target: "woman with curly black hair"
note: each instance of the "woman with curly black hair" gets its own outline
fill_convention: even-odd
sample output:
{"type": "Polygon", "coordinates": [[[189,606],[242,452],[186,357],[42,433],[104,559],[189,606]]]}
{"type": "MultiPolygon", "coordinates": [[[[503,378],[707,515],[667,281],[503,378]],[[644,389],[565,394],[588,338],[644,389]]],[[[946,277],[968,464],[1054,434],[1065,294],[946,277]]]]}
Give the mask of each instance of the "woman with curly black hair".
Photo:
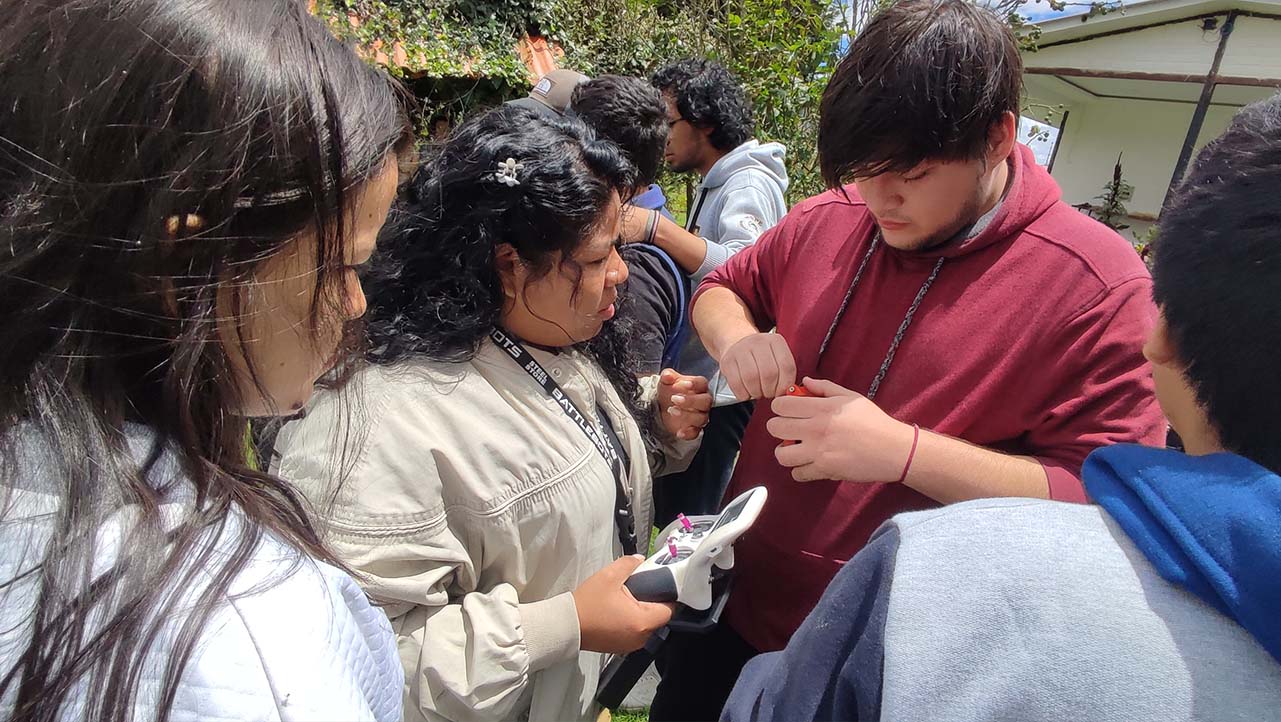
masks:
{"type": "Polygon", "coordinates": [[[279,441],[281,474],[296,482],[330,520],[329,538],[340,555],[364,576],[369,593],[384,603],[398,635],[405,672],[407,720],[594,720],[596,683],[606,654],[637,650],[670,617],[670,607],[638,602],[621,586],[639,560],[622,556],[645,551],[652,519],[650,437],[666,450],[657,465],[692,452],[711,403],[705,379],[668,372],[638,384],[627,350],[628,334],[612,320],[627,270],[617,253],[622,195],[632,187],[634,170],[614,144],[596,140],[581,122],[548,119],[521,108],[503,107],[465,124],[412,182],[399,228],[383,241],[369,273],[371,363],[346,389],[360,397],[363,440],[350,456],[343,493],[335,493],[330,447],[338,395],[324,394],[301,421],[285,427],[279,441]]]}

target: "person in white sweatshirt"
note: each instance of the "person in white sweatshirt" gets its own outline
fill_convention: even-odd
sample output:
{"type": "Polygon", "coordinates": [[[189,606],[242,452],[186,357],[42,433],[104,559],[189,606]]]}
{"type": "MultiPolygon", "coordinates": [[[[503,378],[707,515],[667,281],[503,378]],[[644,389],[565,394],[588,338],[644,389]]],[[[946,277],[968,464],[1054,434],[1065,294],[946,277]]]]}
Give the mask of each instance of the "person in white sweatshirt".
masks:
{"type": "MultiPolygon", "coordinates": [[[[755,140],[751,105],[739,81],[724,67],[710,60],[687,59],[664,66],[653,75],[652,83],[662,93],[669,131],[664,156],[669,169],[678,173],[695,172],[701,179],[683,226],[654,211],[633,210],[625,215],[623,240],[651,244],[667,252],[689,276],[694,287],[736,253],[753,245],[761,235],[778,223],[787,212],[785,194],[788,187],[784,145],[755,140]]],[[[700,449],[686,471],[655,478],[655,521],[660,528],[679,514],[712,514],[719,510],[753,405],[739,402],[720,377],[718,367],[696,335],[691,333],[676,362],[679,371],[710,378],[714,402],[700,449]]],[[[660,670],[666,665],[661,653],[658,662],[660,670]]]]}
{"type": "Polygon", "coordinates": [[[389,623],[321,541],[297,493],[283,480],[255,469],[246,441],[249,419],[286,415],[306,404],[320,375],[353,361],[347,331],[366,308],[357,268],[370,257],[397,190],[399,165],[412,146],[412,132],[392,81],[334,38],[303,4],[286,0],[45,0],[7,4],[0,37],[0,345],[0,719],[10,722],[401,721],[398,651],[389,623]]]}

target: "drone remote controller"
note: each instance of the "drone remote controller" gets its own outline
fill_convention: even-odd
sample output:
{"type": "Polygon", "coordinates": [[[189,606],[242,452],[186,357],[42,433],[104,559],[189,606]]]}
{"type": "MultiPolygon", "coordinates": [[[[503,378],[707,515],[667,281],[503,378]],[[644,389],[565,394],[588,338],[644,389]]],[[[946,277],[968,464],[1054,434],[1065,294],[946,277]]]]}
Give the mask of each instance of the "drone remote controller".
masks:
{"type": "Polygon", "coordinates": [[[706,610],[713,604],[711,587],[713,568],[728,570],[734,565],[733,543],[754,524],[767,498],[765,487],[755,487],[737,497],[718,515],[686,517],[682,515],[660,533],[658,538],[662,548],[639,566],[624,584],[638,600],[652,602],[678,602],[697,610],[706,610]]]}

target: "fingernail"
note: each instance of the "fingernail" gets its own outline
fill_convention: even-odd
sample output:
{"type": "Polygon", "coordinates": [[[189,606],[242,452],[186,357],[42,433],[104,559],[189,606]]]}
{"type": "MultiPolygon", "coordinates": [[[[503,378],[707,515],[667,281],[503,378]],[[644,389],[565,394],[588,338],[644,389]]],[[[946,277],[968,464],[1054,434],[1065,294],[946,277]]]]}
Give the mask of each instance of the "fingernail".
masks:
{"type": "Polygon", "coordinates": [[[673,406],[668,408],[669,415],[676,417],[681,415],[681,411],[676,407],[673,406]]]}
{"type": "Polygon", "coordinates": [[[680,394],[671,396],[672,403],[680,405],[685,403],[686,399],[685,395],[678,395],[680,394]]]}

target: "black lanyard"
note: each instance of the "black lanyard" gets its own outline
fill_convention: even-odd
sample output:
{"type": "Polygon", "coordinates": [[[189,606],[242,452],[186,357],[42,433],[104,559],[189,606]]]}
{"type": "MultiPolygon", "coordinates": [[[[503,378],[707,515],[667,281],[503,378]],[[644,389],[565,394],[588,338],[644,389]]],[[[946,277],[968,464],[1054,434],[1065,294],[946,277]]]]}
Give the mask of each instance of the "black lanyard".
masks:
{"type": "MultiPolygon", "coordinates": [[[[895,357],[897,351],[923,299],[937,277],[945,259],[940,257],[931,272],[918,291],[891,343],[886,355],[865,396],[873,401],[895,357]]],[[[816,370],[832,339],[838,326],[847,310],[867,266],[882,241],[879,229],[873,237],[868,250],[857,270],[850,286],[822,342],[814,365],[816,370]]]]}
{"type": "Polygon", "coordinates": [[[517,362],[544,390],[562,411],[580,428],[610,467],[614,477],[616,493],[614,515],[619,540],[625,555],[636,554],[638,546],[633,515],[625,484],[626,470],[630,461],[606,414],[597,406],[596,411],[598,421],[606,433],[601,433],[589,423],[584,415],[547,372],[518,341],[495,327],[490,335],[492,341],[517,362]]]}
{"type": "Polygon", "coordinates": [[[698,218],[707,196],[707,188],[700,188],[698,199],[693,210],[689,215],[687,219],[686,230],[692,233],[698,233],[700,227],[698,223],[698,218]]]}

